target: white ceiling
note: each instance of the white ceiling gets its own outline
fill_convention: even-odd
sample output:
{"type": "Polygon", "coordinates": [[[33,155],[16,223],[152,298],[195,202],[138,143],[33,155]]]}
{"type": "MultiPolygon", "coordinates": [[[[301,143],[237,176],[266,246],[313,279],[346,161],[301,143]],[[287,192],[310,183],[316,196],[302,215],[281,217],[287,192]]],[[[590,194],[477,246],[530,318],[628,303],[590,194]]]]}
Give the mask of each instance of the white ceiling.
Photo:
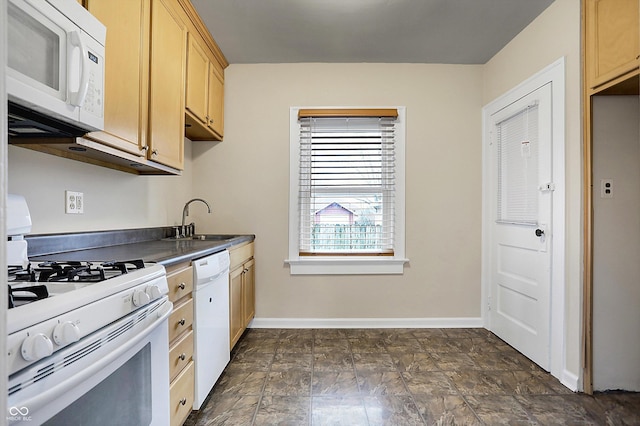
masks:
{"type": "Polygon", "coordinates": [[[554,0],[192,0],[193,4],[230,63],[268,63],[335,62],[484,64],[551,4],[554,0]]]}

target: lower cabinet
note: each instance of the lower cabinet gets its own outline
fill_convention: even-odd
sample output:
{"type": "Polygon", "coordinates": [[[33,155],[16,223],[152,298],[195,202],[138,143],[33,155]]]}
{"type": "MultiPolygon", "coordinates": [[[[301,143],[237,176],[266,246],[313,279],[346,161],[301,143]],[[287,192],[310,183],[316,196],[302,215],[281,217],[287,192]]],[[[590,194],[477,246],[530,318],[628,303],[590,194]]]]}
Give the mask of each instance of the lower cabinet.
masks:
{"type": "Polygon", "coordinates": [[[169,286],[169,297],[174,306],[173,311],[169,318],[169,354],[170,374],[168,379],[170,383],[170,411],[171,415],[170,424],[174,426],[182,425],[191,412],[194,400],[193,321],[193,268],[188,261],[180,264],[167,267],[167,279],[169,286]]]}
{"type": "Polygon", "coordinates": [[[194,383],[194,362],[190,361],[186,367],[182,370],[176,379],[172,381],[170,387],[171,425],[182,425],[191,412],[193,407],[194,383]]]}
{"type": "Polygon", "coordinates": [[[170,380],[173,381],[189,363],[193,357],[194,341],[194,335],[193,331],[189,331],[178,338],[170,346],[169,358],[170,360],[170,380]]]}
{"type": "Polygon", "coordinates": [[[234,248],[230,249],[230,347],[233,348],[255,315],[255,270],[254,249],[254,243],[253,242],[234,248]]]}
{"type": "MultiPolygon", "coordinates": [[[[194,302],[193,297],[194,275],[191,262],[184,262],[179,264],[166,267],[169,290],[169,298],[174,306],[169,319],[169,359],[170,373],[168,379],[170,383],[170,426],[181,426],[192,411],[195,390],[194,337],[193,325],[194,317],[194,302]]],[[[255,315],[255,279],[254,242],[230,248],[230,330],[231,350],[255,315]]]]}

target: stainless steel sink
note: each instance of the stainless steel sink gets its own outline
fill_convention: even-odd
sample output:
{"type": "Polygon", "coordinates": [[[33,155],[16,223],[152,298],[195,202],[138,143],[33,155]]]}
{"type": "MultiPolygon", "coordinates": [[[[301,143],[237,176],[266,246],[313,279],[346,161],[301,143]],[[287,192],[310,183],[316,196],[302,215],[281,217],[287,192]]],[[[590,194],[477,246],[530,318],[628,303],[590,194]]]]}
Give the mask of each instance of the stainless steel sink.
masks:
{"type": "Polygon", "coordinates": [[[225,234],[197,234],[189,238],[197,240],[214,241],[222,241],[231,240],[240,236],[241,235],[225,234]]]}
{"type": "Polygon", "coordinates": [[[192,240],[212,241],[217,242],[227,241],[232,240],[241,236],[242,235],[228,234],[196,234],[196,235],[185,237],[172,237],[164,238],[163,240],[171,241],[192,240]]]}

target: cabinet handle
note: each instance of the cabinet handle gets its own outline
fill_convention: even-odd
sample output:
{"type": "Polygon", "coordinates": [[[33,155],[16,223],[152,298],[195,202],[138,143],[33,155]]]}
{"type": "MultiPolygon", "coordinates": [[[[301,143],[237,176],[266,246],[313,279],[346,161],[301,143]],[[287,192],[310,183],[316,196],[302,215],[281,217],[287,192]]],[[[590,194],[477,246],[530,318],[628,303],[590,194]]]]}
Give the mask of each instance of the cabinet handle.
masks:
{"type": "Polygon", "coordinates": [[[186,355],[187,354],[183,353],[177,357],[182,361],[184,361],[186,359],[186,355]]]}
{"type": "Polygon", "coordinates": [[[213,118],[212,120],[211,118],[209,121],[209,124],[213,124],[214,122],[213,118]]]}
{"type": "Polygon", "coordinates": [[[184,290],[186,287],[185,283],[183,282],[182,282],[177,286],[182,290],[184,290]]]}
{"type": "Polygon", "coordinates": [[[185,405],[186,405],[187,400],[186,398],[182,398],[180,401],[180,404],[184,406],[185,405]]]}
{"type": "Polygon", "coordinates": [[[155,149],[153,150],[152,150],[151,154],[153,155],[151,156],[156,156],[158,155],[158,151],[159,150],[155,149]]]}
{"type": "Polygon", "coordinates": [[[149,146],[147,145],[145,145],[140,148],[141,150],[146,152],[147,150],[148,152],[149,146]]]}
{"type": "Polygon", "coordinates": [[[180,326],[184,326],[186,322],[185,318],[182,318],[182,319],[178,321],[178,323],[180,326]]]}

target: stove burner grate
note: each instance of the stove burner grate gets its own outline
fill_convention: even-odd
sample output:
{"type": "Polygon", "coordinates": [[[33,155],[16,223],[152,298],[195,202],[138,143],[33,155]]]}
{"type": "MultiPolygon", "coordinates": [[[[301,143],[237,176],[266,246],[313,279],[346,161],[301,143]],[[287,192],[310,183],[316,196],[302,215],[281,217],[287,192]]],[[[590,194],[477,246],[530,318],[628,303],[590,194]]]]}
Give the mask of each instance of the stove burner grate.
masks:
{"type": "Polygon", "coordinates": [[[12,289],[11,285],[8,285],[8,307],[10,308],[49,297],[48,291],[46,285],[36,285],[12,289]]]}
{"type": "Polygon", "coordinates": [[[90,262],[72,262],[44,262],[40,263],[34,268],[37,273],[37,281],[42,282],[75,282],[80,281],[87,282],[98,282],[106,279],[103,271],[98,267],[93,267],[90,262]]]}
{"type": "Polygon", "coordinates": [[[119,270],[123,274],[127,273],[130,271],[144,268],[144,264],[143,260],[129,260],[127,261],[115,261],[105,262],[101,264],[102,268],[106,269],[119,270]]]}
{"type": "Polygon", "coordinates": [[[48,261],[29,264],[26,268],[16,267],[9,267],[9,284],[33,283],[32,286],[15,285],[15,288],[9,290],[9,308],[51,296],[44,284],[36,285],[34,283],[96,283],[128,273],[145,267],[143,260],[128,260],[126,261],[92,262],[86,261],[48,261]]]}

